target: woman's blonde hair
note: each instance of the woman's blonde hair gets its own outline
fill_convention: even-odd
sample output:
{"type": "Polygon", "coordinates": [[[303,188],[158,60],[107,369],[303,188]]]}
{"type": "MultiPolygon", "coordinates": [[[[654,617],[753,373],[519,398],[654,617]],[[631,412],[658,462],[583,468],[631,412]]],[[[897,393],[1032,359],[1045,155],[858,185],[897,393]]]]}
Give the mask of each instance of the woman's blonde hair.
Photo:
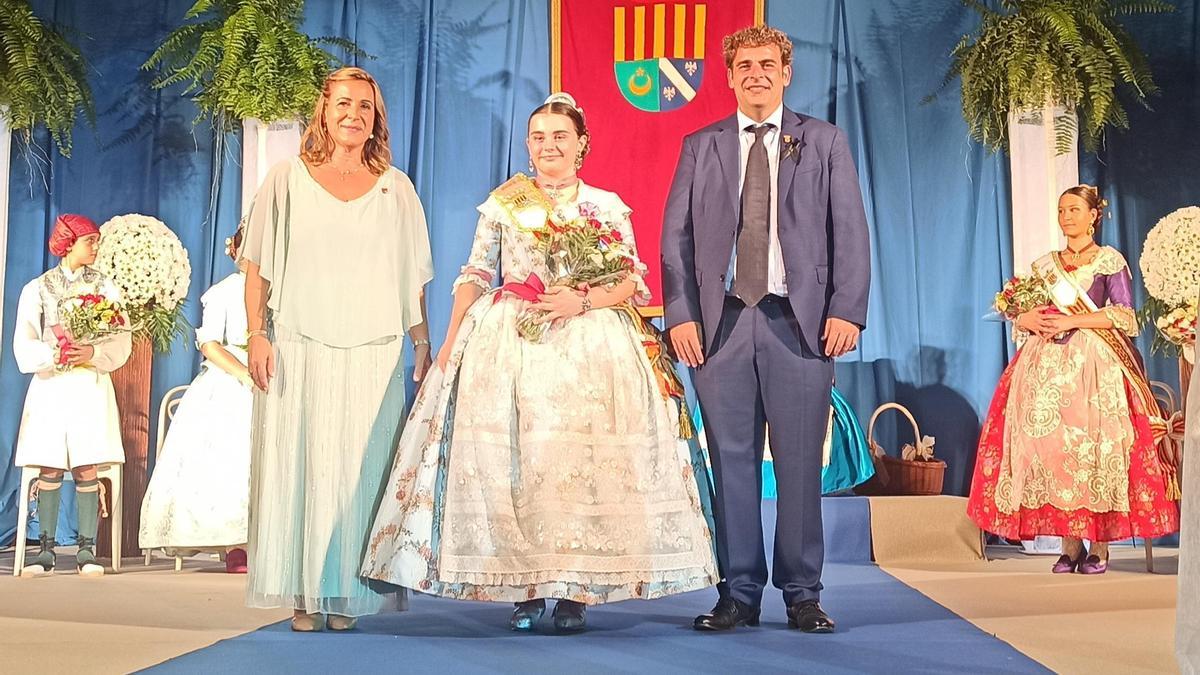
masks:
{"type": "Polygon", "coordinates": [[[345,67],[334,71],[326,77],[312,115],[301,139],[301,158],[313,165],[320,165],[330,160],[335,146],[334,140],[325,125],[324,117],[334,83],[343,81],[356,80],[370,83],[373,92],[375,116],[371,135],[363,146],[363,161],[372,175],[381,175],[392,165],[386,107],[376,80],[363,69],[356,67],[345,67]]]}

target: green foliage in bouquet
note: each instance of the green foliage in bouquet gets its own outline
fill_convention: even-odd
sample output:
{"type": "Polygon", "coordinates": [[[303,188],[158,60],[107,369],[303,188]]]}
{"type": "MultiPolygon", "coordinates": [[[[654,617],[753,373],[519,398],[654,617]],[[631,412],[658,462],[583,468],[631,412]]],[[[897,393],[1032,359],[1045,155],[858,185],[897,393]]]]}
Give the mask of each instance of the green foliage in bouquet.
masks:
{"type": "Polygon", "coordinates": [[[128,312],[133,328],[133,336],[135,340],[146,339],[151,340],[155,351],[162,353],[168,353],[176,339],[181,338],[190,333],[191,327],[183,313],[186,301],[181,301],[174,310],[152,303],[146,305],[129,307],[128,312]]]}
{"type": "Polygon", "coordinates": [[[1167,303],[1147,294],[1146,301],[1136,313],[1139,325],[1148,328],[1151,333],[1151,354],[1162,354],[1174,358],[1182,358],[1184,351],[1184,347],[1177,343],[1170,340],[1157,325],[1160,319],[1169,315],[1175,308],[1167,303]]]}
{"type": "Polygon", "coordinates": [[[27,144],[31,142],[33,129],[40,124],[46,127],[61,154],[69,158],[72,147],[72,131],[79,115],[83,114],[91,125],[95,123],[94,101],[86,76],[86,64],[79,50],[59,32],[41,22],[33,12],[27,0],[0,0],[0,113],[9,127],[27,144]]]}
{"type": "Polygon", "coordinates": [[[1008,148],[1008,112],[1042,109],[1048,102],[1078,113],[1079,123],[1070,115],[1055,119],[1057,152],[1069,152],[1076,125],[1087,150],[1095,151],[1107,126],[1124,129],[1130,125],[1126,111],[1116,96],[1118,87],[1126,88],[1134,101],[1147,106],[1147,97],[1158,92],[1144,55],[1117,18],[1122,15],[1173,12],[1175,7],[1161,0],[998,0],[999,12],[979,0],[964,0],[964,4],[976,10],[983,20],[977,33],[965,35],[951,51],[952,63],[942,86],[961,76],[962,112],[973,138],[992,151],[1008,148]]]}
{"type": "Polygon", "coordinates": [[[311,38],[298,30],[302,20],[303,0],[197,0],[185,16],[186,23],[173,31],[143,65],[143,69],[159,71],[153,87],[164,88],[184,81],[202,116],[209,115],[220,129],[231,130],[241,119],[254,118],[266,122],[302,118],[310,114],[319,95],[322,82],[338,59],[324,49],[323,45],[335,46],[357,55],[366,56],[350,41],[339,38],[311,38]]]}

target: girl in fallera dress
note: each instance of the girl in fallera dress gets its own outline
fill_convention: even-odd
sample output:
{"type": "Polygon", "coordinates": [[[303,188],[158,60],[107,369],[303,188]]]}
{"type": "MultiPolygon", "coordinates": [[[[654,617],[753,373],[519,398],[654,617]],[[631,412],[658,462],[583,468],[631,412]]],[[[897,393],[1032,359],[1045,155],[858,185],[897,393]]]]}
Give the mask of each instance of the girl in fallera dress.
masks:
{"type": "MultiPolygon", "coordinates": [[[[201,550],[225,551],[226,571],[245,574],[250,460],[249,453],[253,382],[246,364],[245,274],[237,270],[207,290],[201,298],[203,309],[201,325],[196,329],[196,343],[204,359],[201,369],[178,404],[153,471],[142,505],[139,543],[142,549],[166,549],[169,554],[185,555],[201,550]]],[[[242,235],[241,227],[226,243],[226,254],[235,260],[242,235]]]]}
{"type": "Polygon", "coordinates": [[[582,113],[569,95],[556,94],[530,115],[527,143],[536,179],[518,175],[495,190],[481,206],[472,251],[456,282],[450,324],[434,370],[417,396],[371,533],[362,572],[368,577],[451,598],[517,603],[509,624],[517,631],[532,631],[546,609],[546,599],[556,599],[554,627],[565,632],[584,629],[587,605],[634,598],[655,598],[711,586],[718,580],[706,508],[708,488],[697,446],[682,440],[677,403],[664,395],[660,344],[631,307],[650,300],[640,260],[623,279],[583,289],[552,285],[546,257],[536,246],[536,235],[552,215],[562,223],[586,214],[616,229],[623,241],[633,243],[630,210],[617,195],[581,182],[576,174],[591,143],[582,113]],[[550,326],[542,341],[526,339],[518,330],[518,319],[532,306],[550,326]],[[533,276],[551,286],[539,295],[526,293],[533,276]],[[502,268],[504,288],[492,288],[502,268]]]}
{"type": "Polygon", "coordinates": [[[1065,250],[1051,252],[1033,263],[1033,272],[1044,285],[1051,302],[1017,317],[1014,330],[1020,349],[1000,379],[982,431],[967,513],[983,529],[1014,540],[1046,535],[1062,536],[1062,555],[1053,566],[1054,573],[1101,574],[1108,568],[1108,542],[1132,537],[1154,537],[1175,531],[1179,512],[1167,493],[1174,491],[1173,476],[1160,461],[1156,446],[1166,429],[1131,338],[1139,330],[1132,305],[1131,277],[1126,261],[1116,249],[1094,242],[1105,203],[1092,186],[1081,185],[1064,191],[1058,203],[1058,223],[1068,243],[1065,250]]]}
{"type": "Polygon", "coordinates": [[[14,459],[17,467],[39,466],[37,506],[40,549],[22,570],[22,576],[38,576],[51,573],[57,564],[54,548],[64,473],[72,472],[78,516],[76,566],[82,576],[101,576],[104,572],[93,554],[101,507],[96,465],[125,462],[115,395],[109,373],[123,365],[132,351],[131,333],[126,329],[87,345],[74,339],[63,328],[64,315],[73,300],[85,295],[98,295],[119,304],[119,291],[104,275],[90,267],[96,257],[100,233],[96,225],[85,216],[68,214],[58,217],[49,241],[50,253],[61,258],[60,263],[22,289],[18,303],[13,349],[20,372],[34,375],[27,391],[14,459]]]}

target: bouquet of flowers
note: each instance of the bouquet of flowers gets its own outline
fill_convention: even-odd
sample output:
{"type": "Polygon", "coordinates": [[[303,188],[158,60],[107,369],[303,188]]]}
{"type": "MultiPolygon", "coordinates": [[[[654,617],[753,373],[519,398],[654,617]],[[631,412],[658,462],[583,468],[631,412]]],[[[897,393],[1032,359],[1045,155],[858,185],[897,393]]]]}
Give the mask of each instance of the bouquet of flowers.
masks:
{"type": "Polygon", "coordinates": [[[191,268],[186,252],[177,236],[161,221],[149,216],[130,214],[113,218],[101,226],[101,238],[95,267],[111,279],[120,290],[134,330],[134,337],[152,339],[158,351],[167,351],[175,338],[188,328],[182,312],[190,281],[191,268]]]}
{"type": "Polygon", "coordinates": [[[1050,298],[1040,277],[1033,275],[1019,275],[1013,277],[1006,282],[1000,292],[996,294],[993,305],[995,311],[1009,320],[1014,320],[1022,314],[1038,307],[1051,304],[1050,298]]]}
{"type": "MultiPolygon", "coordinates": [[[[623,238],[620,232],[607,223],[600,221],[597,206],[586,202],[579,204],[579,217],[563,222],[551,217],[543,228],[533,231],[538,250],[546,255],[548,270],[552,276],[547,286],[564,286],[584,290],[588,287],[619,283],[635,269],[637,262],[633,249],[623,238]]],[[[518,320],[518,331],[527,340],[538,342],[544,338],[547,324],[539,322],[546,312],[526,308],[518,320]]]]}
{"type": "Polygon", "coordinates": [[[60,323],[52,327],[57,340],[55,363],[59,371],[71,368],[65,353],[66,349],[74,345],[84,345],[93,344],[111,335],[132,330],[120,305],[112,300],[100,294],[84,294],[65,300],[60,308],[60,323]]]}
{"type": "Polygon", "coordinates": [[[1150,297],[1142,310],[1143,318],[1152,320],[1157,329],[1153,343],[1154,350],[1164,350],[1176,356],[1191,355],[1195,339],[1195,323],[1197,316],[1197,297],[1200,292],[1200,207],[1192,206],[1179,209],[1161,219],[1147,235],[1139,262],[1145,287],[1150,297]]]}
{"type": "Polygon", "coordinates": [[[1173,345],[1180,346],[1183,357],[1190,362],[1194,359],[1194,350],[1187,346],[1194,345],[1196,338],[1197,300],[1192,300],[1191,302],[1175,308],[1157,318],[1155,323],[1160,335],[1173,345]]]}

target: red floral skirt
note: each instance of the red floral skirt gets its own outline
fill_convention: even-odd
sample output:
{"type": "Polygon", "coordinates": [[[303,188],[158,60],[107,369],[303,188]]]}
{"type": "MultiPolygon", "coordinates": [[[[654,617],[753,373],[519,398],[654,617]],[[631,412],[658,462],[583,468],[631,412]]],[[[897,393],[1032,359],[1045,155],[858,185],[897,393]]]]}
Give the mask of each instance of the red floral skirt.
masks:
{"type": "Polygon", "coordinates": [[[1015,513],[1002,513],[996,506],[995,495],[1004,449],[1005,413],[1010,393],[1011,376],[1020,358],[1019,354],[1005,370],[995,391],[980,437],[972,486],[967,508],[968,516],[984,530],[1011,539],[1032,539],[1037,535],[1066,536],[1103,542],[1138,537],[1153,537],[1168,534],[1178,529],[1178,505],[1166,497],[1166,479],[1159,463],[1148,418],[1140,401],[1125,384],[1135,435],[1129,463],[1129,488],[1130,512],[1095,512],[1085,509],[1067,511],[1048,505],[1033,509],[1023,507],[1015,513]]]}

